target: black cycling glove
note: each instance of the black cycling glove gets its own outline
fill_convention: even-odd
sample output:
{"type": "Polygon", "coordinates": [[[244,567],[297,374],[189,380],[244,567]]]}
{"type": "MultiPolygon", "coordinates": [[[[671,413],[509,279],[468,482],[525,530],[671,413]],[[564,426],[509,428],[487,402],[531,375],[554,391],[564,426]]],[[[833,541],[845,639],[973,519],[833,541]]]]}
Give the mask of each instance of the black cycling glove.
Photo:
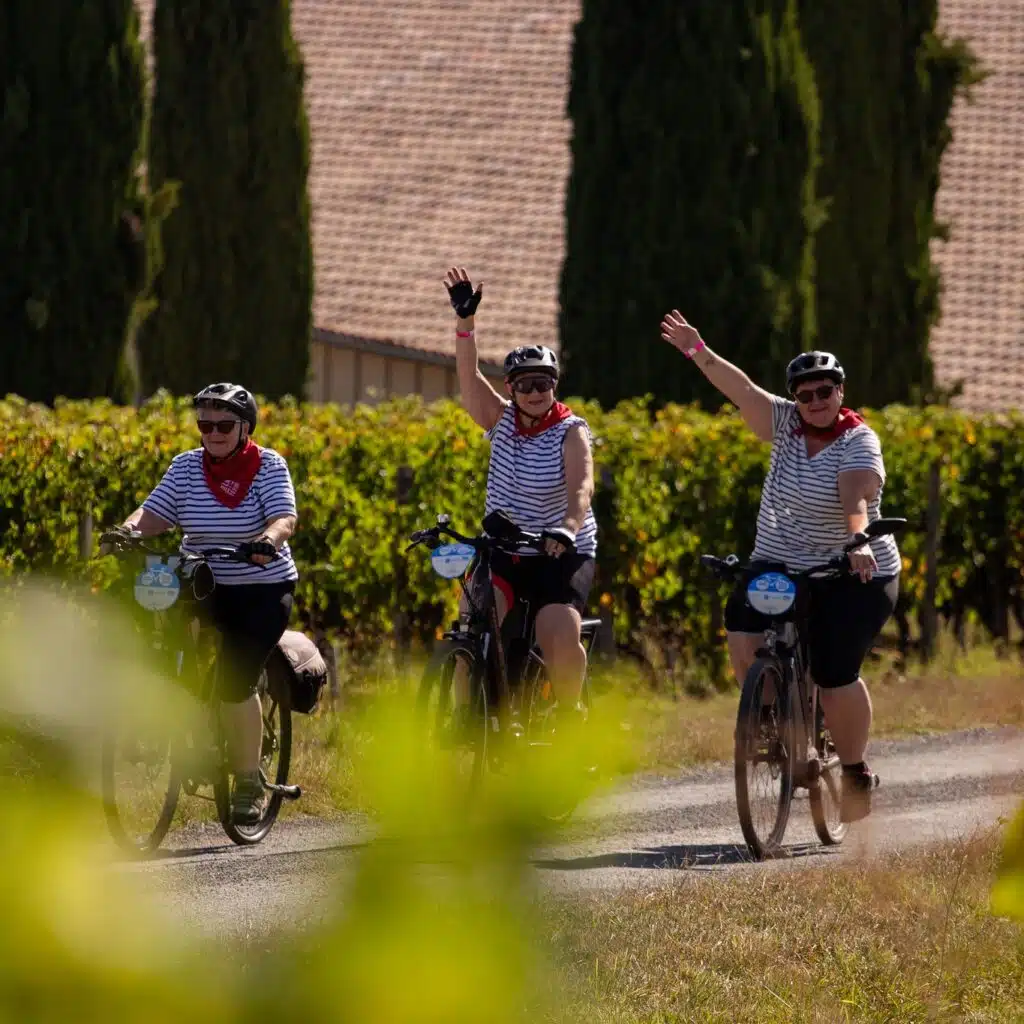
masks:
{"type": "Polygon", "coordinates": [[[458,316],[463,319],[473,316],[481,300],[482,294],[482,284],[474,293],[472,283],[468,281],[459,281],[451,286],[446,285],[452,306],[458,316]]]}
{"type": "Polygon", "coordinates": [[[128,545],[133,539],[137,539],[141,535],[131,527],[124,524],[122,524],[105,531],[100,537],[99,542],[101,547],[106,546],[113,549],[121,549],[128,545]]]}
{"type": "Polygon", "coordinates": [[[264,556],[272,559],[277,554],[277,550],[274,544],[266,539],[262,538],[254,541],[246,542],[241,543],[238,547],[239,554],[250,560],[254,556],[264,556]]]}

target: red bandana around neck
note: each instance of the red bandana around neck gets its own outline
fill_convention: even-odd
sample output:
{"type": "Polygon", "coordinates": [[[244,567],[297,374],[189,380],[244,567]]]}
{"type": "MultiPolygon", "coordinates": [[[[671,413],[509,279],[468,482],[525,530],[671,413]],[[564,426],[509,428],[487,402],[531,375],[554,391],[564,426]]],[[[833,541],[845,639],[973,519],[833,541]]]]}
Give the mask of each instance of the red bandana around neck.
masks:
{"type": "Polygon", "coordinates": [[[825,440],[834,440],[842,434],[859,426],[866,422],[862,416],[856,411],[846,407],[841,407],[835,421],[828,427],[820,428],[806,423],[798,411],[797,420],[793,430],[793,436],[808,436],[825,440]]]}
{"type": "Polygon", "coordinates": [[[522,422],[519,407],[515,405],[515,431],[516,435],[534,436],[543,432],[552,426],[572,415],[571,409],[562,403],[556,400],[544,416],[533,427],[525,427],[522,422]]]}
{"type": "Polygon", "coordinates": [[[261,465],[262,449],[248,438],[242,449],[224,460],[214,461],[204,446],[203,453],[203,469],[206,482],[211,492],[220,503],[229,508],[235,508],[240,505],[248,493],[261,465]]]}

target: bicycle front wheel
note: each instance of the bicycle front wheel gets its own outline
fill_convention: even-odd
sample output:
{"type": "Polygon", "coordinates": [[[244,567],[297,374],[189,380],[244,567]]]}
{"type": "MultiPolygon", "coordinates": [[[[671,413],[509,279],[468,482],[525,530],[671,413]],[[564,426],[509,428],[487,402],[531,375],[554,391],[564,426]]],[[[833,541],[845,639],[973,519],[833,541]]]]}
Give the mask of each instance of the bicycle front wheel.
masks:
{"type": "Polygon", "coordinates": [[[773,658],[759,658],[751,667],[745,678],[740,698],[735,735],[734,770],[738,813],[742,831],[752,856],[759,860],[774,854],[780,849],[790,814],[794,783],[794,731],[791,717],[793,706],[786,676],[779,662],[773,658]]]}
{"type": "Polygon", "coordinates": [[[122,849],[134,855],[149,854],[158,848],[169,830],[176,809],[180,791],[180,771],[174,752],[173,738],[166,722],[153,721],[146,729],[135,722],[130,731],[121,729],[113,731],[104,739],[101,755],[101,782],[104,813],[111,836],[122,849]]]}
{"type": "MultiPolygon", "coordinates": [[[[264,781],[284,785],[288,782],[292,741],[292,715],[290,697],[287,687],[270,687],[268,676],[265,670],[261,675],[257,692],[260,696],[263,725],[259,770],[264,781]]],[[[230,790],[228,773],[225,769],[220,774],[214,788],[218,814],[225,832],[232,842],[242,846],[257,844],[263,840],[271,830],[279,814],[283,798],[282,793],[267,791],[264,795],[263,811],[258,821],[250,825],[235,824],[231,819],[230,806],[230,790]]]]}
{"type": "Polygon", "coordinates": [[[433,754],[441,750],[452,757],[458,775],[465,784],[467,793],[472,792],[480,781],[487,763],[490,725],[490,710],[482,663],[471,645],[457,641],[444,641],[435,651],[422,678],[417,697],[417,713],[426,749],[433,754]]]}

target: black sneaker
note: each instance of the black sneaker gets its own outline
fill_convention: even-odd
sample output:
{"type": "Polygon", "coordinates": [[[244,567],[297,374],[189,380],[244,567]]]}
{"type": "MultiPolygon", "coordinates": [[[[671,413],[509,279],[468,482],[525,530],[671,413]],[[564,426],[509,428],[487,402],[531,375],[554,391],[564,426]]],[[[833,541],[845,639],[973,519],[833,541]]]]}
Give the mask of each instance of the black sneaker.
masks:
{"type": "Polygon", "coordinates": [[[849,771],[845,766],[842,773],[840,821],[844,823],[851,823],[867,817],[871,811],[871,793],[879,784],[879,777],[866,768],[849,771]]]}
{"type": "Polygon", "coordinates": [[[264,809],[264,791],[258,773],[241,773],[236,775],[231,804],[231,818],[234,825],[248,826],[258,824],[262,817],[264,809]]]}

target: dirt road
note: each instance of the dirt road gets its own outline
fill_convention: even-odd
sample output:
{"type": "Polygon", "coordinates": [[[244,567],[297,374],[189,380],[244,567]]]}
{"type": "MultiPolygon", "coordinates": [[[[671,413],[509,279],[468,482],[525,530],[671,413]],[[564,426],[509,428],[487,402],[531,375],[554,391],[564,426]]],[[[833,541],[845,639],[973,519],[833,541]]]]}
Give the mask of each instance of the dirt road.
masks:
{"type": "MultiPolygon", "coordinates": [[[[978,730],[945,736],[875,742],[870,763],[882,778],[872,817],[853,828],[841,848],[824,849],[813,833],[805,794],[795,805],[786,837],[788,857],[765,864],[750,864],[737,823],[731,768],[718,766],[665,779],[636,779],[580,808],[559,845],[536,851],[533,863],[541,884],[560,889],[681,884],[719,872],[782,870],[794,865],[834,864],[841,858],[878,856],[919,843],[963,836],[991,826],[1014,809],[1024,795],[1024,733],[1014,730],[978,730]]],[[[114,870],[126,872],[172,918],[209,934],[256,935],[284,926],[300,926],[329,912],[332,879],[373,836],[365,822],[282,822],[260,847],[242,850],[232,846],[216,825],[198,826],[172,835],[159,859],[143,863],[116,863],[114,870]]]]}

